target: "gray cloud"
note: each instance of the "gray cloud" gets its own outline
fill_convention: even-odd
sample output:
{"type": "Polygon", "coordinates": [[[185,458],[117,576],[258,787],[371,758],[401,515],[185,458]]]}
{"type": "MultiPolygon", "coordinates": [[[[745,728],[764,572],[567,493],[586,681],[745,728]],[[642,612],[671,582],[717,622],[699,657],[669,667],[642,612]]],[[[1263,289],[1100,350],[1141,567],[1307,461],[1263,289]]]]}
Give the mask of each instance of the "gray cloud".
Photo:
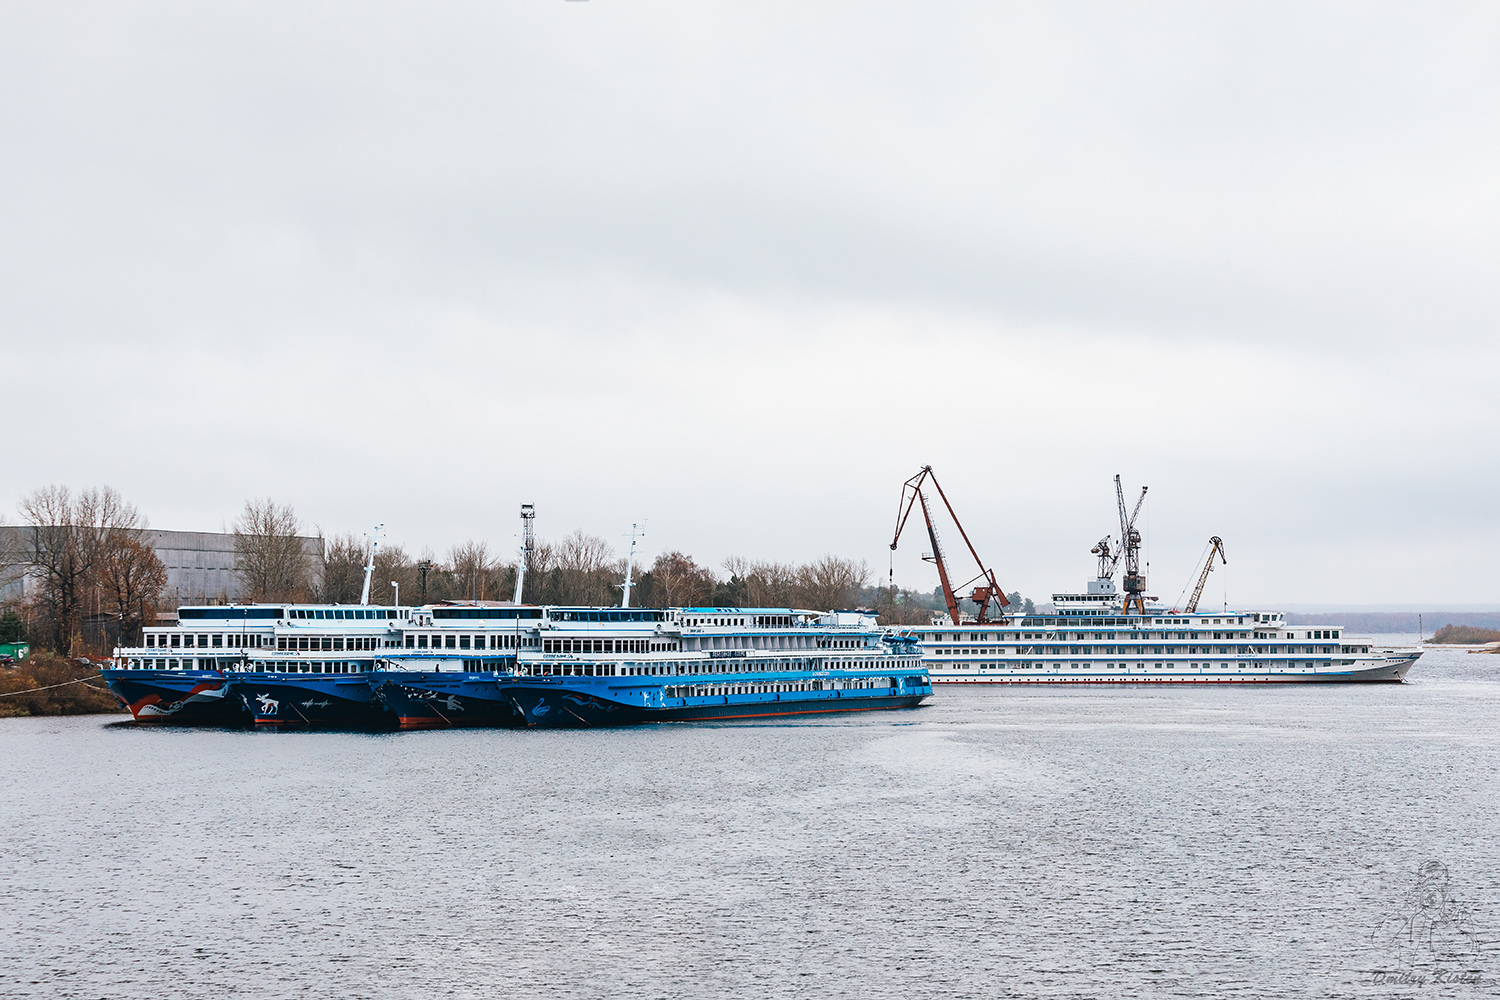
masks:
{"type": "Polygon", "coordinates": [[[21,411],[7,496],[48,481],[113,481],[164,526],[217,527],[249,493],[285,496],[328,528],[402,517],[414,541],[490,531],[519,499],[550,502],[559,527],[605,528],[649,512],[671,546],[805,558],[830,547],[882,559],[888,494],[922,460],[967,481],[975,519],[1032,590],[1072,584],[1063,555],[1109,526],[1109,476],[1120,470],[1182,500],[1161,528],[1161,556],[1186,564],[1207,530],[1246,540],[1265,565],[1242,578],[1256,596],[1302,600],[1387,599],[1363,568],[1398,563],[1415,599],[1473,598],[1489,581],[1440,554],[1496,532],[1486,522],[1500,469],[1472,443],[1493,432],[1498,218],[1496,12],[1488,6],[979,4],[657,5],[594,1],[521,5],[9,5],[0,18],[0,336],[11,363],[40,378],[44,396],[21,411]],[[595,434],[632,436],[600,450],[595,434]]]}

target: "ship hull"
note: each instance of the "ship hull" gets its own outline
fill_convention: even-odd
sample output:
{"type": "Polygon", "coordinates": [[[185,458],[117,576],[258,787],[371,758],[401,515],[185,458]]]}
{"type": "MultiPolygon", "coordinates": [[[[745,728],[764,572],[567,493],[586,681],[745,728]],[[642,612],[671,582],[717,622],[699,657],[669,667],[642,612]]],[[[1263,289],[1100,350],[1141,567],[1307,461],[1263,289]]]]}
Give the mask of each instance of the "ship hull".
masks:
{"type": "Polygon", "coordinates": [[[364,674],[324,675],[263,673],[246,675],[238,680],[236,686],[243,704],[258,728],[321,728],[388,729],[394,726],[394,716],[373,695],[370,682],[364,674]]]}
{"type": "Polygon", "coordinates": [[[512,700],[492,673],[406,672],[383,672],[375,683],[376,696],[392,713],[399,729],[489,728],[522,726],[524,722],[512,700]]]}
{"type": "Polygon", "coordinates": [[[658,698],[653,690],[605,690],[518,682],[507,686],[507,693],[517,712],[517,723],[527,728],[588,728],[666,722],[707,722],[917,708],[929,693],[871,694],[864,690],[781,693],[695,698],[658,698]]]}
{"type": "Polygon", "coordinates": [[[1350,670],[1324,666],[1313,670],[1287,671],[1252,663],[1235,672],[1172,670],[1165,672],[1144,667],[1111,671],[1094,670],[1004,671],[974,675],[931,674],[934,685],[971,684],[1090,684],[1094,685],[1147,684],[1153,685],[1254,684],[1341,684],[1402,683],[1420,653],[1362,662],[1350,670]]]}
{"type": "Polygon", "coordinates": [[[234,689],[234,681],[218,671],[174,671],[105,669],[103,675],[110,690],[131,713],[136,724],[147,724],[231,726],[248,724],[252,719],[234,689]]]}

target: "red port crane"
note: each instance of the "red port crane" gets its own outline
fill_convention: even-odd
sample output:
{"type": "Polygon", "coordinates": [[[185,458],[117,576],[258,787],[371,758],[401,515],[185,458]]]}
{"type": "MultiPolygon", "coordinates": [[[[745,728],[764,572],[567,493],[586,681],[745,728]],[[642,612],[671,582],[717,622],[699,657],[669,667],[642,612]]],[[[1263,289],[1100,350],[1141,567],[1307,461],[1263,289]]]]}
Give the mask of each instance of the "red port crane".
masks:
{"type": "Polygon", "coordinates": [[[976,623],[1007,621],[1004,609],[1010,603],[991,569],[986,568],[974,548],[929,465],[924,467],[904,484],[898,511],[898,518],[890,549],[895,550],[913,506],[920,503],[932,549],[932,553],[922,556],[925,560],[934,562],[937,568],[946,605],[953,624],[961,624],[959,598],[952,584],[933,520],[927,495],[922,487],[929,481],[938,494],[964,541],[980,573],[959,588],[977,584],[967,597],[979,607],[976,623]],[[989,613],[993,604],[997,616],[992,619],[989,613]]]}

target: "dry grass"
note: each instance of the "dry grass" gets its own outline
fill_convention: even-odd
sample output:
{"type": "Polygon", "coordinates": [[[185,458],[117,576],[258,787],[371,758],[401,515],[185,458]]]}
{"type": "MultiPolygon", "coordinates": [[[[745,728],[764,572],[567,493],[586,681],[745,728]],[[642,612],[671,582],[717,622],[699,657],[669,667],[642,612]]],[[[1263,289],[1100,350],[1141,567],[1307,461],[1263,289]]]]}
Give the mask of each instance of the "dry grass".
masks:
{"type": "Polygon", "coordinates": [[[0,696],[0,717],[29,716],[49,716],[125,712],[118,700],[108,691],[96,667],[88,666],[46,653],[37,653],[13,667],[0,667],[0,696]],[[51,689],[35,691],[26,690],[43,686],[51,689]]]}

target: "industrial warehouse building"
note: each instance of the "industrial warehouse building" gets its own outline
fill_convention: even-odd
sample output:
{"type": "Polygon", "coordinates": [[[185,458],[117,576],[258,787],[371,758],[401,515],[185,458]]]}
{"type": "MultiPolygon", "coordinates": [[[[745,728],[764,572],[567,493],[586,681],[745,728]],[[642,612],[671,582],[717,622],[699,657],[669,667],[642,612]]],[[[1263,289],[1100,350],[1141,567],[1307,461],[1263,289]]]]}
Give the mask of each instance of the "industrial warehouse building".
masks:
{"type": "MultiPolygon", "coordinates": [[[[160,602],[163,609],[183,604],[232,602],[241,599],[243,583],[237,572],[234,536],[228,533],[141,529],[135,534],[151,547],[167,570],[167,587],[160,602]]],[[[25,596],[32,587],[27,560],[31,542],[30,527],[0,526],[0,601],[16,600],[25,596]]],[[[312,585],[315,590],[321,585],[324,567],[323,539],[315,536],[299,536],[308,558],[312,585]]]]}

